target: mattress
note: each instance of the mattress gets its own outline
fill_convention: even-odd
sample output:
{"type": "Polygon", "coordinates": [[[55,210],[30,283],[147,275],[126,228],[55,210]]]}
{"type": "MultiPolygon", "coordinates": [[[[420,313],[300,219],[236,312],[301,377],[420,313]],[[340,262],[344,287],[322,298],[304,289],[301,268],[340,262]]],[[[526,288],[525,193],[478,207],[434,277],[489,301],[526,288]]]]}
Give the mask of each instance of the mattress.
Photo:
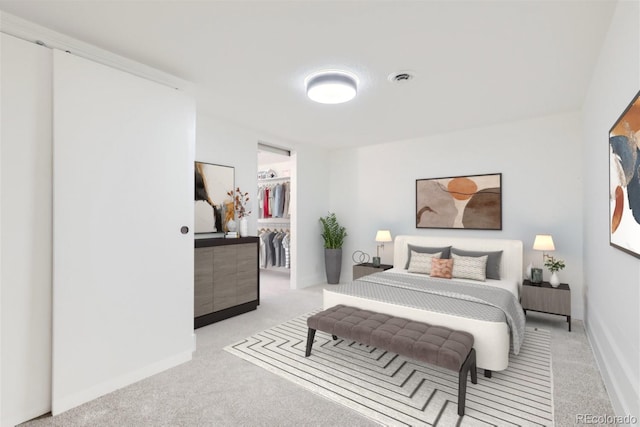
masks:
{"type": "MultiPolygon", "coordinates": [[[[484,282],[480,282],[472,280],[464,279],[455,279],[456,281],[469,283],[472,284],[480,284],[488,286],[507,290],[513,294],[515,298],[519,300],[519,285],[517,281],[512,279],[504,279],[500,280],[488,279],[484,282]]],[[[395,267],[386,271],[395,273],[404,274],[409,276],[420,277],[424,277],[424,274],[414,273],[410,273],[405,269],[395,267]]]]}
{"type": "Polygon", "coordinates": [[[487,322],[506,323],[509,327],[514,354],[518,353],[524,335],[525,317],[517,299],[510,291],[494,286],[488,286],[478,282],[463,281],[430,277],[426,275],[418,275],[386,271],[366,276],[353,282],[336,287],[335,293],[406,307],[487,322]]]}
{"type": "MultiPolygon", "coordinates": [[[[518,336],[519,346],[524,336],[524,314],[518,302],[512,284],[494,282],[490,286],[474,284],[477,286],[484,286],[488,289],[494,288],[513,301],[512,319],[507,319],[503,311],[491,306],[471,309],[464,303],[453,300],[445,301],[444,306],[438,306],[441,296],[424,294],[410,289],[400,289],[396,292],[391,292],[383,286],[370,282],[377,277],[386,273],[382,272],[364,277],[352,283],[325,288],[323,294],[323,303],[324,309],[340,304],[351,306],[426,323],[443,326],[471,333],[475,339],[474,347],[477,354],[477,367],[494,371],[505,370],[508,365],[510,349],[513,349],[513,328],[509,326],[508,320],[512,320],[519,330],[518,336]]],[[[402,278],[408,278],[416,275],[409,273],[395,274],[402,278]]]]}

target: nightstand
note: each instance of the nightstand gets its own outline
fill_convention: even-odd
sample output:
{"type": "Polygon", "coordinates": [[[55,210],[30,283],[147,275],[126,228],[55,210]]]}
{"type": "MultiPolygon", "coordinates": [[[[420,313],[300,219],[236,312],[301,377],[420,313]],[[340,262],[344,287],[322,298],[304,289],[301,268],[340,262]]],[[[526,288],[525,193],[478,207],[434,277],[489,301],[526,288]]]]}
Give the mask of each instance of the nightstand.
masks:
{"type": "Polygon", "coordinates": [[[566,316],[568,325],[568,330],[571,331],[571,291],[568,284],[561,284],[556,288],[552,287],[549,282],[543,282],[539,284],[531,283],[529,279],[523,282],[521,297],[521,304],[525,314],[527,310],[559,315],[566,316]]]}
{"type": "Polygon", "coordinates": [[[353,266],[353,281],[361,277],[371,274],[384,271],[393,268],[393,265],[382,264],[378,267],[374,267],[372,263],[360,263],[362,264],[357,264],[353,266]]]}

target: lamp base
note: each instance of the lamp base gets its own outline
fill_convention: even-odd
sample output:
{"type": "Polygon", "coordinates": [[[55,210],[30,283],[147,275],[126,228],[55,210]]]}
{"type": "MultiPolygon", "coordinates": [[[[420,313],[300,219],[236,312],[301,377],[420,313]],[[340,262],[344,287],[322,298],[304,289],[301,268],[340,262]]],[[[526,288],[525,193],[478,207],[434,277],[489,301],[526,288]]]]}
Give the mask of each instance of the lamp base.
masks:
{"type": "Polygon", "coordinates": [[[373,257],[372,260],[373,267],[380,267],[381,263],[380,262],[380,257],[373,257]]]}

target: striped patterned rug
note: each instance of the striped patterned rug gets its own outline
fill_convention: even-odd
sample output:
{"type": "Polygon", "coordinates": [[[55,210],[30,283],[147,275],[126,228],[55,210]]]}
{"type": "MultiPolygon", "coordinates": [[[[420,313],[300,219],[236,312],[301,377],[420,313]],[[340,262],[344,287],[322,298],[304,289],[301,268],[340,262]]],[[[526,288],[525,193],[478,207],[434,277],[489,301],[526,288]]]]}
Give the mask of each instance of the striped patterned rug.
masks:
{"type": "Polygon", "coordinates": [[[553,426],[553,400],[550,346],[550,335],[548,331],[527,329],[524,343],[518,356],[511,355],[507,371],[494,372],[491,379],[485,378],[479,369],[478,384],[468,383],[465,415],[461,420],[457,414],[457,373],[423,364],[393,354],[340,339],[333,341],[330,335],[318,331],[310,358],[304,358],[307,330],[306,319],[312,312],[247,338],[224,349],[229,352],[321,395],[342,404],[383,425],[440,426],[471,425],[475,426],[496,425],[553,426]]]}

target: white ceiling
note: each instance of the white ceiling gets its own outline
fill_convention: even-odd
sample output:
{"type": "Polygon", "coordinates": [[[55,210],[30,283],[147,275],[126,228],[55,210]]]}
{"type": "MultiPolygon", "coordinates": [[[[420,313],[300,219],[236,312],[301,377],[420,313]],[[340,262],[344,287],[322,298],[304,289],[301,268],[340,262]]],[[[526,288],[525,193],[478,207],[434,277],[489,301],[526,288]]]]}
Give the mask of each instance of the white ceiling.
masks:
{"type": "Polygon", "coordinates": [[[196,83],[198,108],[222,119],[286,141],[336,147],[363,145],[405,139],[579,109],[616,3],[610,0],[518,1],[292,1],[284,2],[262,1],[60,1],[1,1],[0,9],[62,33],[196,83]],[[303,79],[308,73],[326,68],[340,68],[356,73],[361,81],[358,98],[340,106],[316,104],[305,98],[303,79]],[[403,85],[387,81],[388,74],[411,69],[417,77],[403,85]]]}

